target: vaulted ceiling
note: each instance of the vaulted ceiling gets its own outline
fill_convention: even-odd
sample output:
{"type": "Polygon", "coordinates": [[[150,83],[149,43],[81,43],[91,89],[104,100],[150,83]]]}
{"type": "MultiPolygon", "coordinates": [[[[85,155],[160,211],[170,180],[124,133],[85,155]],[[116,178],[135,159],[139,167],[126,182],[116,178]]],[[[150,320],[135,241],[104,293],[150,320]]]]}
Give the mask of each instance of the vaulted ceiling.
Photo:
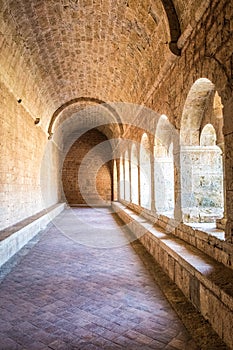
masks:
{"type": "Polygon", "coordinates": [[[33,116],[41,118],[44,126],[47,130],[52,117],[57,110],[68,102],[82,97],[104,101],[119,101],[135,103],[142,103],[145,97],[171,52],[177,49],[177,39],[182,26],[186,25],[184,15],[185,9],[183,0],[104,0],[0,0],[0,68],[1,76],[4,82],[16,97],[22,99],[24,105],[33,116]]]}

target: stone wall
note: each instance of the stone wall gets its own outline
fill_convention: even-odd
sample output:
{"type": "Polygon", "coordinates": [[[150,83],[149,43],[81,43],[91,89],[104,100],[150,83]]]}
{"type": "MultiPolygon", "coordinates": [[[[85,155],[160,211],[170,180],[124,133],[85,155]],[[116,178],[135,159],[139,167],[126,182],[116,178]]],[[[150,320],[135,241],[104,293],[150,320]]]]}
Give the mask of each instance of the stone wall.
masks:
{"type": "MultiPolygon", "coordinates": [[[[167,57],[166,70],[161,71],[150,91],[145,91],[144,98],[144,102],[147,107],[160,114],[165,114],[175,127],[178,134],[180,131],[182,118],[188,94],[196,80],[200,78],[207,78],[212,82],[222,101],[224,126],[222,131],[222,124],[215,123],[217,136],[223,132],[226,150],[224,162],[225,169],[223,170],[226,181],[226,191],[225,214],[228,220],[226,232],[227,237],[231,235],[230,231],[233,226],[233,213],[232,204],[233,200],[232,171],[233,158],[232,153],[232,113],[233,108],[232,89],[232,48],[231,26],[233,15],[232,3],[228,1],[207,1],[201,6],[193,6],[192,11],[192,15],[188,25],[186,17],[186,24],[183,28],[183,32],[178,44],[182,47],[181,57],[167,57]]],[[[181,190],[179,160],[177,160],[176,165],[175,191],[177,200],[181,190]]],[[[213,122],[213,116],[209,114],[208,106],[201,111],[204,123],[213,122]]],[[[190,12],[189,6],[182,6],[180,2],[176,2],[177,8],[181,7],[180,9],[183,19],[185,11],[185,7],[190,12]]],[[[134,130],[128,129],[125,136],[127,138],[135,139],[134,130]]],[[[153,132],[154,125],[151,125],[151,132],[153,132]]],[[[149,124],[145,122],[148,128],[149,124]]],[[[179,210],[177,215],[180,215],[179,210]]]]}
{"type": "MultiPolygon", "coordinates": [[[[83,96],[106,101],[119,101],[143,104],[159,114],[165,114],[179,133],[185,105],[189,91],[197,79],[205,77],[211,81],[221,97],[223,108],[225,144],[225,159],[227,234],[230,238],[233,225],[232,143],[233,138],[232,117],[233,102],[232,95],[232,20],[233,12],[231,0],[197,1],[173,0],[181,27],[181,36],[177,44],[181,51],[181,56],[174,56],[169,49],[169,29],[167,17],[161,2],[139,1],[105,2],[81,3],[76,6],[58,4],[42,1],[38,4],[26,1],[22,3],[5,0],[0,13],[0,65],[2,84],[3,103],[1,115],[4,133],[9,134],[3,137],[5,149],[2,153],[2,180],[4,203],[4,217],[11,217],[13,221],[32,214],[27,208],[33,206],[34,210],[40,209],[43,205],[38,198],[40,165],[47,142],[46,137],[42,130],[34,125],[35,116],[41,118],[43,130],[46,131],[53,113],[68,102],[83,96]],[[22,214],[16,213],[13,204],[16,199],[23,203],[22,214]],[[23,180],[5,179],[13,163],[14,170],[9,172],[23,180]],[[23,104],[17,105],[17,98],[22,98],[23,104]],[[93,12],[99,16],[92,16],[93,12]],[[6,165],[7,158],[10,165],[6,165]],[[27,170],[31,174],[26,176],[27,170]],[[7,97],[8,92],[12,97],[7,97]]],[[[46,157],[51,160],[51,171],[47,168],[48,187],[43,179],[43,186],[47,186],[44,192],[50,192],[48,202],[56,201],[56,188],[59,180],[55,170],[60,160],[53,146],[46,148],[46,157]],[[53,191],[50,182],[55,186],[53,191]]],[[[140,132],[134,133],[134,127],[125,127],[124,137],[140,142],[140,132]]],[[[142,118],[140,125],[153,133],[155,129],[153,120],[146,124],[146,118],[142,118]]],[[[177,166],[175,182],[176,200],[180,192],[180,172],[177,166]]],[[[153,187],[151,193],[152,209],[156,208],[153,187]]],[[[221,134],[222,123],[216,123],[217,135],[221,134]]],[[[205,123],[212,122],[208,109],[208,118],[202,117],[205,123]]],[[[151,177],[154,178],[154,166],[151,160],[151,177]]],[[[127,122],[133,121],[135,116],[131,115],[127,122]]],[[[76,110],[72,110],[67,118],[76,110]]]]}
{"type": "Polygon", "coordinates": [[[0,142],[1,146],[0,159],[0,184],[1,198],[0,221],[0,229],[3,229],[16,223],[58,202],[59,201],[58,180],[58,161],[59,153],[57,148],[52,142],[47,148],[47,136],[41,128],[35,125],[32,117],[22,104],[19,104],[15,98],[5,85],[0,80],[0,95],[1,99],[0,110],[0,142]],[[49,159],[43,168],[43,158],[49,159]],[[45,180],[43,185],[43,179],[45,180]]]}
{"type": "Polygon", "coordinates": [[[206,320],[208,320],[213,328],[228,346],[231,350],[233,346],[232,329],[231,325],[233,320],[233,302],[231,286],[233,275],[233,271],[222,264],[217,262],[213,259],[180,239],[176,238],[163,229],[148,220],[145,220],[144,216],[138,215],[133,211],[118,203],[113,203],[113,209],[132,232],[131,239],[138,239],[145,247],[151,255],[169,277],[181,290],[187,299],[189,299],[206,320]]]}
{"type": "Polygon", "coordinates": [[[70,148],[65,158],[63,166],[62,175],[63,189],[66,201],[71,205],[80,204],[94,205],[105,204],[110,204],[112,196],[112,182],[110,164],[105,163],[105,159],[111,159],[111,149],[109,143],[106,143],[106,138],[103,134],[96,130],[91,130],[79,137],[70,148]],[[104,142],[102,152],[97,146],[104,142]],[[84,159],[90,151],[94,153],[90,154],[90,158],[84,159]],[[98,171],[99,164],[101,166],[98,171]],[[83,168],[82,171],[81,164],[83,168]]]}

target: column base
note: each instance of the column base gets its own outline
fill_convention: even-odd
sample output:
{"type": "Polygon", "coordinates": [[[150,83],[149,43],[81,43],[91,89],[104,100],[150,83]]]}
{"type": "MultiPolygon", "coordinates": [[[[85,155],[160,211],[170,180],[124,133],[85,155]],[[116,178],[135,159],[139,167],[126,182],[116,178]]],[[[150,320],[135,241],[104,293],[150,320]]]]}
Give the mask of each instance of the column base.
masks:
{"type": "Polygon", "coordinates": [[[233,221],[232,221],[228,219],[227,221],[226,219],[225,230],[225,241],[228,243],[233,244],[233,221]]]}
{"type": "Polygon", "coordinates": [[[216,220],[216,228],[218,229],[225,230],[226,228],[227,220],[224,216],[223,218],[219,219],[216,220]]]}

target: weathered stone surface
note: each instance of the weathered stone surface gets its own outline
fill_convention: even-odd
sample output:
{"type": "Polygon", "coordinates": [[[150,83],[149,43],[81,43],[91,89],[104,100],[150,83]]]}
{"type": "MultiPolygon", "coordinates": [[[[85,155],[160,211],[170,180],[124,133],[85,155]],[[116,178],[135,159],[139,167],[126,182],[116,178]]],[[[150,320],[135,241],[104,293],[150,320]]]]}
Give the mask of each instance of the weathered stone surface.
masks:
{"type": "Polygon", "coordinates": [[[111,162],[105,162],[111,159],[111,147],[106,138],[103,134],[96,130],[91,131],[82,134],[77,141],[73,143],[65,157],[62,170],[62,176],[64,195],[65,199],[69,205],[85,204],[88,205],[110,205],[112,196],[111,189],[111,162]],[[92,152],[91,156],[88,156],[88,152],[92,152]],[[104,147],[101,147],[101,143],[103,143],[104,147]]]}
{"type": "MultiPolygon", "coordinates": [[[[82,128],[98,128],[109,139],[113,139],[113,153],[116,158],[118,173],[113,182],[113,170],[108,168],[97,177],[100,195],[109,201],[119,179],[119,158],[128,154],[130,159],[132,147],[126,146],[122,140],[127,139],[136,146],[137,166],[138,197],[134,204],[129,203],[132,198],[132,187],[127,185],[127,196],[121,195],[122,202],[143,215],[132,227],[153,256],[161,263],[168,274],[181,287],[185,280],[184,294],[191,297],[196,305],[202,305],[205,300],[194,278],[196,267],[200,279],[207,266],[193,266],[191,258],[176,256],[181,252],[175,242],[165,241],[164,234],[171,233],[194,248],[228,267],[233,268],[233,192],[233,144],[232,113],[233,107],[232,90],[233,6],[230,0],[174,0],[170,2],[179,22],[181,35],[177,42],[171,43],[171,30],[177,29],[167,16],[172,7],[164,8],[168,2],[147,0],[132,1],[68,0],[33,1],[23,0],[2,0],[0,8],[0,169],[0,185],[1,195],[0,228],[5,229],[59,202],[63,191],[61,171],[63,164],[63,155],[71,134],[82,128]],[[216,134],[216,146],[221,150],[221,157],[212,154],[202,133],[207,124],[212,124],[216,134]],[[180,153],[180,144],[188,147],[199,146],[207,152],[202,158],[200,150],[189,154],[187,158],[194,168],[193,174],[189,165],[182,169],[180,153]],[[213,221],[220,216],[222,230],[205,229],[195,226],[193,221],[213,221]],[[159,135],[163,146],[162,152],[155,140],[160,118],[165,115],[170,128],[161,127],[163,136],[159,135]],[[147,235],[148,227],[146,219],[161,226],[165,231],[147,235]],[[140,144],[144,137],[148,140],[147,145],[148,156],[144,165],[140,144]],[[141,105],[145,107],[130,108],[124,114],[121,106],[116,106],[117,102],[141,105]],[[94,113],[86,111],[90,107],[102,105],[105,100],[112,108],[100,108],[94,113]],[[185,200],[182,185],[184,177],[190,187],[185,200]],[[141,165],[145,167],[149,184],[142,179],[141,165]],[[193,195],[196,203],[189,206],[183,204],[193,195]],[[181,50],[180,56],[172,54],[168,46],[181,50]],[[167,174],[163,178],[158,178],[158,166],[167,174]],[[181,223],[185,217],[193,227],[181,223]],[[144,194],[149,198],[149,202],[144,201],[144,194]],[[155,157],[160,158],[156,168],[155,157]],[[145,111],[146,107],[150,111],[149,116],[145,111]]],[[[72,164],[62,180],[65,186],[71,181],[69,198],[73,203],[78,201],[74,189],[76,161],[73,154],[69,160],[72,164]]],[[[217,317],[212,320],[215,328],[232,347],[231,334],[226,324],[233,321],[228,314],[226,323],[217,324],[217,317]]],[[[203,313],[221,312],[221,307],[213,299],[203,313]]],[[[128,170],[123,169],[124,177],[132,181],[132,166],[126,162],[128,170]]],[[[86,191],[92,198],[93,186],[92,182],[86,191]]],[[[223,303],[231,304],[224,295],[223,303]]],[[[207,283],[209,289],[213,288],[212,282],[207,283]]],[[[125,213],[124,219],[131,221],[125,213]]]]}
{"type": "MultiPolygon", "coordinates": [[[[221,264],[181,240],[176,239],[172,235],[164,233],[165,238],[157,237],[150,232],[150,228],[139,240],[168,275],[169,275],[168,266],[168,262],[175,261],[175,268],[174,275],[169,277],[174,277],[174,281],[184,294],[202,314],[211,324],[220,337],[222,337],[228,346],[232,349],[232,340],[231,331],[227,324],[227,320],[232,316],[232,299],[233,274],[232,270],[226,268],[221,264]]],[[[122,219],[131,217],[133,212],[128,209],[127,214],[123,205],[114,203],[113,207],[122,219]]],[[[140,222],[137,222],[137,226],[141,226],[140,222]]]]}

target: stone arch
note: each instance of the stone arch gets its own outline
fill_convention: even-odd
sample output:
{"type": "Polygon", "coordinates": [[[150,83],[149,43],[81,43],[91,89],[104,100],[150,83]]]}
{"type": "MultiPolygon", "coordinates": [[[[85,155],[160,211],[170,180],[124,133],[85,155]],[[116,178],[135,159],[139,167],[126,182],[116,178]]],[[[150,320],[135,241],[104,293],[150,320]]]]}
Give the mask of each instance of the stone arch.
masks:
{"type": "Polygon", "coordinates": [[[177,45],[179,37],[180,37],[181,33],[180,23],[179,20],[174,4],[172,0],[161,0],[162,3],[167,16],[168,22],[169,23],[170,37],[169,47],[171,52],[176,55],[179,56],[181,55],[181,51],[177,45]]]}
{"type": "Polygon", "coordinates": [[[212,124],[206,124],[202,130],[200,134],[200,146],[215,146],[216,144],[216,139],[217,139],[215,130],[212,124]]]}
{"type": "Polygon", "coordinates": [[[48,128],[49,139],[52,137],[53,133],[53,129],[56,121],[64,110],[70,106],[84,102],[91,103],[102,106],[111,113],[115,121],[116,124],[117,122],[119,126],[122,133],[123,133],[123,128],[120,116],[112,106],[104,101],[95,98],[87,97],[79,97],[66,102],[57,109],[53,114],[50,121],[48,128]]]}
{"type": "Polygon", "coordinates": [[[155,207],[157,212],[166,212],[166,214],[173,215],[174,207],[174,168],[173,145],[173,130],[171,129],[169,121],[166,115],[161,115],[158,122],[154,139],[154,185],[155,203],[155,207]]]}
{"type": "Polygon", "coordinates": [[[218,92],[219,91],[215,91],[215,93],[213,103],[213,116],[214,118],[213,125],[215,129],[216,133],[216,144],[220,147],[221,147],[224,152],[224,144],[223,125],[224,125],[223,120],[223,106],[221,97],[218,92]]]}
{"type": "MultiPolygon", "coordinates": [[[[181,124],[180,140],[181,146],[180,158],[181,170],[181,197],[183,216],[184,222],[213,222],[222,217],[224,209],[224,204],[223,195],[224,191],[223,186],[223,168],[222,151],[216,144],[217,139],[215,126],[220,129],[221,123],[215,120],[218,112],[219,114],[219,96],[215,90],[215,86],[209,79],[201,78],[194,83],[189,92],[186,100],[182,117],[181,124]]],[[[223,130],[218,130],[219,136],[223,130]]],[[[218,138],[223,140],[223,136],[218,138]]]]}
{"type": "Polygon", "coordinates": [[[140,149],[140,205],[145,208],[150,209],[151,209],[151,175],[150,144],[149,138],[147,134],[148,133],[144,133],[141,138],[140,149]]]}
{"type": "Polygon", "coordinates": [[[200,78],[193,84],[189,92],[185,103],[183,112],[181,120],[181,136],[180,134],[181,141],[181,145],[199,145],[199,136],[201,124],[203,117],[209,101],[215,89],[214,85],[209,79],[205,78],[200,78]]]}

